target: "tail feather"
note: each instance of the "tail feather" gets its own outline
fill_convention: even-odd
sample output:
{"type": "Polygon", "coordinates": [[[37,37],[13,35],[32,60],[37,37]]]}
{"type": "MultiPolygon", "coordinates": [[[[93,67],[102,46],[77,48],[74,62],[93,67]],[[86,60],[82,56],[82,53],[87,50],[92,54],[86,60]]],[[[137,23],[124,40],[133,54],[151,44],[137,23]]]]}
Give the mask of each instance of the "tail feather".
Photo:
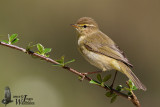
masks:
{"type": "Polygon", "coordinates": [[[142,90],[146,91],[147,89],[140,81],[136,76],[131,70],[128,66],[124,66],[126,67],[121,68],[123,73],[131,80],[138,89],[142,89],[142,90]]]}

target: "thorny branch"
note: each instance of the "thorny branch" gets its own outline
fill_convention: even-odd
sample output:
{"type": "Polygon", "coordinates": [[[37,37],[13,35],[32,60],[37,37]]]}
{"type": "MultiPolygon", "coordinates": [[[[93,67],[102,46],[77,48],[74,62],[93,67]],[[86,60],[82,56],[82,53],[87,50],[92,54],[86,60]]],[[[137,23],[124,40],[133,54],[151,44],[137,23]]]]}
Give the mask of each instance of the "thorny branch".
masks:
{"type": "MultiPolygon", "coordinates": [[[[44,56],[42,55],[38,55],[40,54],[35,53],[32,51],[28,51],[25,49],[14,45],[3,43],[5,42],[0,42],[0,46],[1,45],[11,48],[18,50],[31,55],[35,56],[44,60],[51,63],[55,64],[59,64],[59,63],[52,59],[44,56]]],[[[123,97],[127,99],[133,103],[136,107],[141,107],[140,104],[140,103],[137,98],[135,94],[131,90],[132,96],[128,96],[127,94],[120,92],[115,89],[111,88],[106,87],[108,86],[104,86],[96,85],[98,86],[105,89],[105,90],[114,92],[115,93],[118,95],[123,97]]],[[[83,77],[84,77],[84,79],[85,79],[89,81],[91,81],[91,78],[87,76],[86,75],[85,78],[84,75],[83,74],[74,69],[67,66],[62,66],[62,68],[67,70],[81,77],[83,77]]],[[[127,84],[128,86],[128,83],[127,84]]]]}

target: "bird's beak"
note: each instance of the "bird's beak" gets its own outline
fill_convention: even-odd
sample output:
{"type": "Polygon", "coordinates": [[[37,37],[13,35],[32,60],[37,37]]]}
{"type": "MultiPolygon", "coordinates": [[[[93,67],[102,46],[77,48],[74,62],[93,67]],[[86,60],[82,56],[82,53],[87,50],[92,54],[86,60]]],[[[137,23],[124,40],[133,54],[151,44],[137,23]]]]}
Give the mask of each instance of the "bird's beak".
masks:
{"type": "Polygon", "coordinates": [[[72,27],[77,28],[78,28],[77,24],[71,24],[72,27]]]}

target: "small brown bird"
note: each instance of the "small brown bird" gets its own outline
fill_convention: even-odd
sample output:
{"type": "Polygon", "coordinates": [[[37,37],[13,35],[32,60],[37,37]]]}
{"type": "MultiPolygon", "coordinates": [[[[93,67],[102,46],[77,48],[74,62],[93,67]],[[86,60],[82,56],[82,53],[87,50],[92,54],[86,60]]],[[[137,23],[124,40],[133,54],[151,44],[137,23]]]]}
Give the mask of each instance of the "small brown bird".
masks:
{"type": "Polygon", "coordinates": [[[83,17],[79,19],[76,24],[71,25],[74,27],[75,27],[78,32],[78,47],[80,51],[86,60],[95,66],[103,71],[114,70],[112,69],[119,71],[127,76],[134,84],[138,89],[146,90],[146,88],[140,81],[136,76],[131,70],[130,67],[132,67],[132,63],[131,65],[128,60],[123,53],[114,42],[114,41],[107,36],[107,35],[100,31],[98,26],[97,24],[92,18],[88,17],[83,17]]]}

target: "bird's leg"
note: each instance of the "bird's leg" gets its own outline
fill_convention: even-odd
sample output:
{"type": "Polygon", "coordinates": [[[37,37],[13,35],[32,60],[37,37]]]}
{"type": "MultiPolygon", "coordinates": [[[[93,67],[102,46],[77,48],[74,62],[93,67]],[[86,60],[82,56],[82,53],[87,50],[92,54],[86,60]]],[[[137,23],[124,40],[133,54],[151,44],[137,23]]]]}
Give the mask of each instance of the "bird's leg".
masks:
{"type": "Polygon", "coordinates": [[[102,73],[102,71],[93,71],[95,72],[91,72],[81,73],[83,75],[81,79],[81,81],[84,80],[85,76],[87,75],[99,73],[102,73]]]}
{"type": "Polygon", "coordinates": [[[117,70],[116,70],[113,81],[110,87],[112,89],[114,84],[117,73],[117,70]]]}

